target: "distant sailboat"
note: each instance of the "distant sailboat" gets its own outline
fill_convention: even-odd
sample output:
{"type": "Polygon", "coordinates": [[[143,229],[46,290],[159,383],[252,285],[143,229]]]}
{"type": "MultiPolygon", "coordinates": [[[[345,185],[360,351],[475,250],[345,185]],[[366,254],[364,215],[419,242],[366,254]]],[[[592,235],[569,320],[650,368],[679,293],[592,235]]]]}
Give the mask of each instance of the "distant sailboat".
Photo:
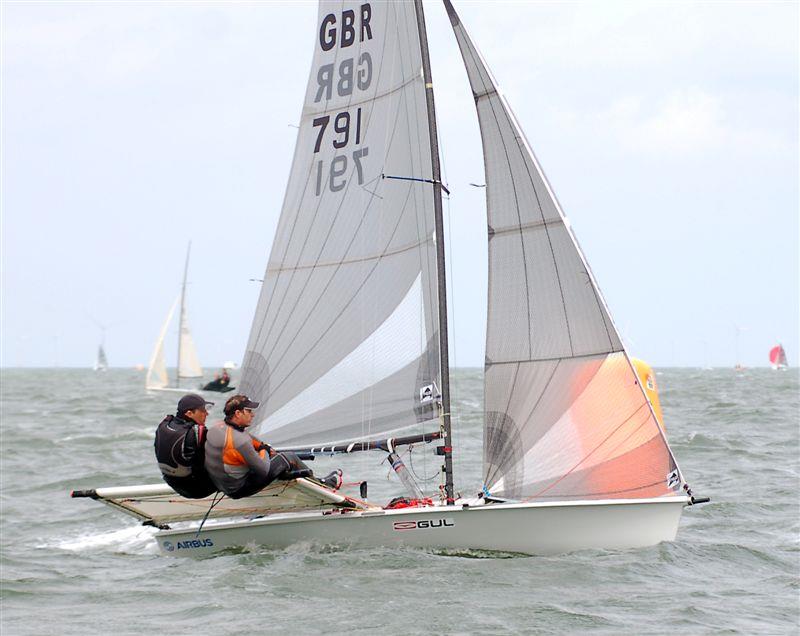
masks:
{"type": "Polygon", "coordinates": [[[777,370],[784,370],[788,368],[787,360],[785,351],[781,344],[779,343],[770,350],[769,355],[769,359],[772,369],[777,370]]]}
{"type": "Polygon", "coordinates": [[[181,380],[187,379],[202,378],[203,372],[189,328],[185,304],[186,298],[186,287],[191,243],[188,244],[183,281],[181,291],[168,312],[166,319],[162,327],[151,357],[146,378],[146,389],[152,391],[175,391],[184,392],[195,387],[181,387],[181,380]],[[168,330],[177,307],[180,307],[177,361],[177,371],[174,383],[171,387],[167,370],[164,344],[168,330]]]}
{"type": "Polygon", "coordinates": [[[98,350],[96,359],[93,368],[96,371],[106,371],[108,368],[107,356],[104,350],[103,344],[100,344],[98,350]]]}
{"type": "Polygon", "coordinates": [[[734,367],[735,371],[739,372],[743,372],[747,369],[740,361],[740,348],[739,341],[741,332],[746,330],[748,328],[734,325],[735,329],[735,352],[736,362],[734,367]]]}

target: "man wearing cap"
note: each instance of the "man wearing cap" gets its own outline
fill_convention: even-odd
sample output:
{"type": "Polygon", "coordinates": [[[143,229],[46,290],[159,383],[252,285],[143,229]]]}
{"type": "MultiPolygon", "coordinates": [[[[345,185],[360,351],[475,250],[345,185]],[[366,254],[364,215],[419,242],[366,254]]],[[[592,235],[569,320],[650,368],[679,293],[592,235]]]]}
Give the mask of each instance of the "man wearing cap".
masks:
{"type": "Polygon", "coordinates": [[[236,395],[227,400],[224,408],[225,418],[222,422],[217,422],[209,428],[207,442],[205,448],[205,461],[208,473],[218,490],[235,499],[251,495],[262,489],[280,475],[292,469],[288,461],[246,431],[253,421],[253,410],[259,407],[259,402],[251,401],[246,395],[236,395]]]}
{"type": "Polygon", "coordinates": [[[213,402],[208,402],[196,394],[187,394],[179,400],[175,417],[168,414],[157,427],[155,438],[155,453],[162,476],[166,483],[182,496],[195,499],[206,497],[217,491],[205,468],[206,417],[213,402]]]}
{"type": "MultiPolygon", "coordinates": [[[[312,471],[293,453],[278,453],[246,431],[253,421],[253,411],[260,405],[244,395],[235,395],[226,402],[224,409],[225,419],[209,428],[205,449],[206,467],[211,478],[218,490],[235,499],[249,496],[261,490],[277,478],[312,477],[312,471]]],[[[336,470],[320,482],[337,490],[341,485],[341,470],[336,470]]]]}

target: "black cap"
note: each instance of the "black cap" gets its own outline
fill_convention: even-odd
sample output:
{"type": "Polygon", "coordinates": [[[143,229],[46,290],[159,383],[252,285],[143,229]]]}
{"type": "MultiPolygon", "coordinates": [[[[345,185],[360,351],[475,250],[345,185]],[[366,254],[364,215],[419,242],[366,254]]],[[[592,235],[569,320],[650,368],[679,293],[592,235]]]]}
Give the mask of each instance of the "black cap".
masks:
{"type": "Polygon", "coordinates": [[[227,400],[224,409],[225,416],[231,416],[236,410],[249,409],[254,409],[258,408],[260,403],[251,400],[245,395],[236,395],[227,400]]]}
{"type": "Polygon", "coordinates": [[[213,406],[215,403],[207,401],[199,395],[195,394],[187,394],[179,400],[177,407],[177,415],[183,415],[186,411],[198,409],[207,409],[207,406],[213,406]]]}

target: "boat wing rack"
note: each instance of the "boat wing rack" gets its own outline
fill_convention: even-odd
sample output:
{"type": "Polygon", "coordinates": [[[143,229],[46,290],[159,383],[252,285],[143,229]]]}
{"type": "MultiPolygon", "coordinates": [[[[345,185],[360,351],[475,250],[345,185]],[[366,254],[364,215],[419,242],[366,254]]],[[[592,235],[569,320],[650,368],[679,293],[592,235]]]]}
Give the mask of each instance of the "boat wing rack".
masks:
{"type": "Polygon", "coordinates": [[[144,485],[125,487],[113,487],[71,491],[71,497],[86,497],[100,501],[139,519],[146,525],[162,526],[167,523],[200,520],[206,518],[243,517],[338,508],[342,509],[371,509],[375,507],[363,501],[345,496],[307,479],[302,478],[288,481],[276,481],[255,495],[240,499],[223,498],[215,504],[215,495],[200,499],[188,499],[179,495],[165,484],[144,485]]]}

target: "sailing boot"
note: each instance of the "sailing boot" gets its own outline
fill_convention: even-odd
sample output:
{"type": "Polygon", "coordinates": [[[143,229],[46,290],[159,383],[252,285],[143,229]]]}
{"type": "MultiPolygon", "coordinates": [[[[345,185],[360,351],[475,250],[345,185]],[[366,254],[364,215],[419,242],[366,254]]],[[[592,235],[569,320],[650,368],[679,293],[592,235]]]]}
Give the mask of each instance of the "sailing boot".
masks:
{"type": "Polygon", "coordinates": [[[338,490],[342,485],[343,481],[342,476],[343,474],[341,469],[336,469],[324,477],[319,480],[322,484],[334,490],[338,490]]]}

